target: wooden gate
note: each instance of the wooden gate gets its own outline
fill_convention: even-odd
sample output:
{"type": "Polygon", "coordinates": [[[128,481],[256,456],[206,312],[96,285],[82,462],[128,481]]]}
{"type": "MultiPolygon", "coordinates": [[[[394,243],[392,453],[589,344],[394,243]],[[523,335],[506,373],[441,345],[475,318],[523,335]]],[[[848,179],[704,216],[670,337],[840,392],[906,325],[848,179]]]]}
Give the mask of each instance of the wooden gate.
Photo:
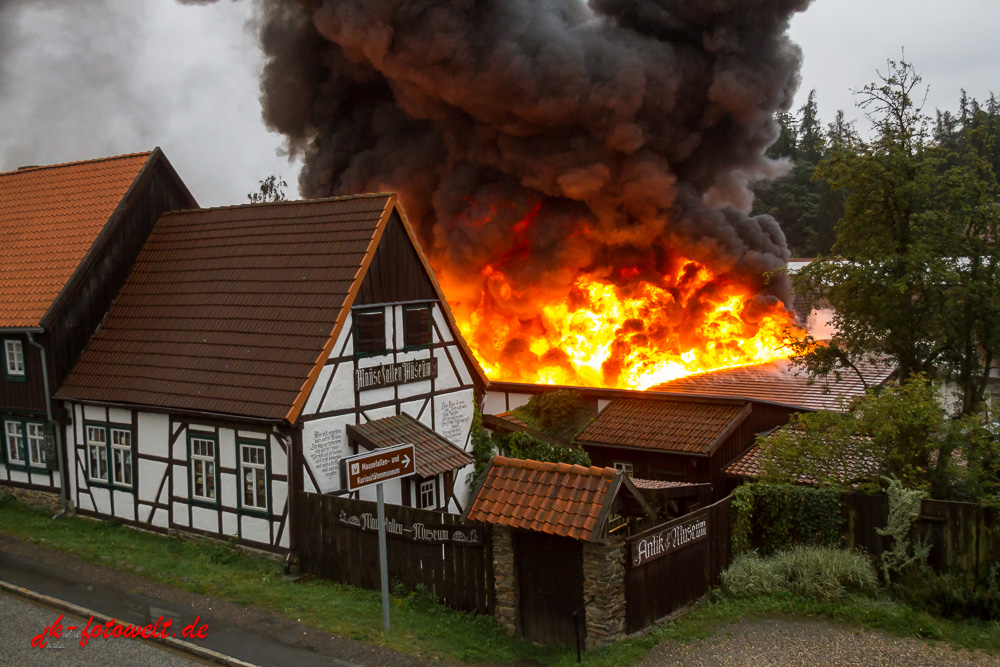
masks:
{"type": "MultiPolygon", "coordinates": [[[[492,615],[495,601],[489,524],[464,520],[454,515],[393,505],[385,505],[389,578],[411,590],[422,585],[444,603],[456,609],[492,615]]],[[[302,570],[345,584],[376,590],[380,590],[377,503],[299,491],[297,495],[299,525],[297,549],[302,570]]]]}
{"type": "Polygon", "coordinates": [[[626,631],[630,633],[644,629],[669,614],[701,597],[718,581],[719,574],[728,565],[731,553],[730,538],[730,496],[710,506],[652,528],[626,540],[626,566],[625,585],[626,607],[626,631]]]}
{"type": "MultiPolygon", "coordinates": [[[[515,531],[513,536],[515,566],[518,574],[520,624],[522,637],[541,643],[555,645],[576,643],[577,624],[574,619],[574,611],[583,614],[583,566],[582,543],[578,540],[541,533],[515,531]]],[[[579,626],[582,634],[584,625],[580,621],[579,626]]]]}

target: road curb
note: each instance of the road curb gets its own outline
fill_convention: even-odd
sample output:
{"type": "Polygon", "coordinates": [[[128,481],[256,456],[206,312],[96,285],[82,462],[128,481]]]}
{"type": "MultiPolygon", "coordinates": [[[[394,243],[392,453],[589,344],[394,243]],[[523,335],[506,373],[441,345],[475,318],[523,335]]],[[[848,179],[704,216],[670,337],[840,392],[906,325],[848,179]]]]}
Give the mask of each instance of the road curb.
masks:
{"type": "MultiPolygon", "coordinates": [[[[5,592],[23,599],[45,605],[75,616],[86,618],[91,617],[102,624],[113,620],[125,624],[124,621],[95,611],[0,580],[0,592],[5,592]]],[[[168,647],[173,650],[190,655],[199,659],[230,667],[259,667],[251,663],[246,662],[174,637],[154,637],[138,638],[138,641],[158,643],[168,647]]]]}

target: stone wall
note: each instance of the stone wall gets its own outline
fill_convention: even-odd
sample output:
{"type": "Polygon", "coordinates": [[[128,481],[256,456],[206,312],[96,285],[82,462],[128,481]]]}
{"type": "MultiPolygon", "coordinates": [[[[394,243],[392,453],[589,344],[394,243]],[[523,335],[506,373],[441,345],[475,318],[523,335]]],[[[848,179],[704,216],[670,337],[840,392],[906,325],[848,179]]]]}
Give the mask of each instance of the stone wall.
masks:
{"type": "Polygon", "coordinates": [[[4,486],[0,488],[0,495],[6,494],[12,496],[24,505],[56,513],[61,510],[61,503],[58,492],[50,492],[11,486],[4,486]]]}
{"type": "Polygon", "coordinates": [[[518,594],[517,575],[515,567],[511,530],[507,527],[495,525],[492,532],[494,573],[496,601],[494,615],[496,620],[507,633],[511,635],[517,634],[517,616],[518,594]]]}
{"type": "Polygon", "coordinates": [[[625,591],[624,542],[619,539],[611,539],[601,543],[583,543],[583,557],[584,599],[586,611],[586,649],[590,650],[616,642],[624,638],[626,625],[625,591]]]}

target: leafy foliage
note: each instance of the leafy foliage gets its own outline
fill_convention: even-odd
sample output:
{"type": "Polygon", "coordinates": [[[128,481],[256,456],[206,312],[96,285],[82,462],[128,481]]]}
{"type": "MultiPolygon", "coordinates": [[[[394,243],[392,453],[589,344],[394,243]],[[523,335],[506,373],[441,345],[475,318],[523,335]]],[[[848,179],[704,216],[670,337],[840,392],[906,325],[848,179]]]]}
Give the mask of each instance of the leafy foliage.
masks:
{"type": "Polygon", "coordinates": [[[721,577],[724,590],[731,595],[750,596],[788,591],[793,594],[825,601],[836,601],[842,599],[849,593],[869,593],[875,590],[878,582],[875,570],[869,558],[862,553],[828,547],[810,546],[797,546],[763,558],[752,552],[738,556],[721,577]]]}
{"type": "Polygon", "coordinates": [[[926,494],[922,491],[904,488],[899,479],[888,479],[887,493],[889,502],[889,512],[886,528],[876,529],[880,535],[889,536],[892,540],[892,546],[881,554],[881,566],[886,582],[890,582],[893,576],[901,574],[914,567],[925,565],[929,552],[929,546],[919,540],[915,542],[911,540],[910,534],[919,515],[922,501],[926,494]]]}
{"type": "Polygon", "coordinates": [[[927,566],[915,567],[898,578],[893,590],[896,597],[913,608],[927,612],[936,616],[961,620],[975,618],[990,621],[1000,620],[1000,579],[997,572],[1000,564],[996,564],[983,576],[978,577],[970,573],[937,573],[927,566]]]}
{"type": "Polygon", "coordinates": [[[259,190],[256,192],[248,193],[247,197],[250,202],[255,204],[271,202],[286,201],[285,189],[289,186],[278,174],[272,174],[259,182],[259,190]]]}
{"type": "Polygon", "coordinates": [[[844,523],[839,492],[834,490],[784,484],[753,483],[737,487],[732,508],[732,540],[734,551],[740,553],[755,549],[766,555],[800,544],[824,546],[840,545],[840,534],[844,523]]]}
{"type": "Polygon", "coordinates": [[[524,405],[512,411],[512,413],[533,428],[562,441],[571,443],[575,440],[575,436],[585,428],[592,420],[591,409],[581,393],[573,390],[560,390],[535,395],[524,405]]]}

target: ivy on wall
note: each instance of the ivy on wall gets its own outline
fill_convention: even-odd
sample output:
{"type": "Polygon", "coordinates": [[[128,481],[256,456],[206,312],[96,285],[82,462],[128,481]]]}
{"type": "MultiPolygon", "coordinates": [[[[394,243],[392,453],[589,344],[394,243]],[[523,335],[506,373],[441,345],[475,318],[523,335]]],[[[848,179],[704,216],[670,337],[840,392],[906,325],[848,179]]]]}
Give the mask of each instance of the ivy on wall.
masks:
{"type": "Polygon", "coordinates": [[[840,546],[841,532],[845,522],[839,492],[834,490],[787,484],[754,483],[741,485],[734,491],[732,507],[732,545],[735,554],[756,550],[765,555],[788,548],[796,544],[807,544],[823,546],[840,546]]]}

